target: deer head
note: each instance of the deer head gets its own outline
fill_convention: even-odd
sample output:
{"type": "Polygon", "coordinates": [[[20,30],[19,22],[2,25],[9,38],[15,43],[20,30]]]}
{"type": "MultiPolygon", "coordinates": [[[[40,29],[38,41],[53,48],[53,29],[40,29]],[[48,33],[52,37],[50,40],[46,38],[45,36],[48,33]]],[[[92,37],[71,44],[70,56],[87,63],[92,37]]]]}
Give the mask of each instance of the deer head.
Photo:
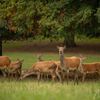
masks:
{"type": "Polygon", "coordinates": [[[61,47],[57,46],[57,47],[59,51],[59,55],[62,55],[64,53],[64,49],[67,47],[63,46],[65,47],[61,47]]]}

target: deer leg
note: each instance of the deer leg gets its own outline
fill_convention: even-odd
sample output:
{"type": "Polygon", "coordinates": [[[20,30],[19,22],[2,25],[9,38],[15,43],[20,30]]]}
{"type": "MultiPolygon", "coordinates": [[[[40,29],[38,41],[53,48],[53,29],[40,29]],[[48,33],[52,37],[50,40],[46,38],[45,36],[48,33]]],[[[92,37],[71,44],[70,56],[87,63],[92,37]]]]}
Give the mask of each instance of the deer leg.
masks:
{"type": "Polygon", "coordinates": [[[8,73],[8,80],[11,81],[11,75],[12,75],[9,71],[8,73]]]}
{"type": "Polygon", "coordinates": [[[64,81],[65,79],[65,75],[66,73],[65,72],[61,72],[62,76],[62,80],[64,81]]]}
{"type": "Polygon", "coordinates": [[[67,70],[67,83],[68,85],[69,77],[69,70],[67,70]]]}
{"type": "Polygon", "coordinates": [[[74,72],[74,84],[75,86],[76,78],[76,69],[74,72]]]}
{"type": "Polygon", "coordinates": [[[58,71],[56,71],[56,74],[59,79],[60,82],[63,83],[62,80],[62,79],[58,71]]]}
{"type": "Polygon", "coordinates": [[[79,72],[77,70],[77,86],[79,83],[79,72]]]}
{"type": "Polygon", "coordinates": [[[13,79],[15,77],[13,72],[11,72],[11,78],[13,79]]]}
{"type": "Polygon", "coordinates": [[[19,77],[18,69],[15,74],[15,77],[17,81],[19,77]]]}
{"type": "Polygon", "coordinates": [[[40,72],[37,73],[38,84],[39,84],[40,78],[40,72]]]}
{"type": "MultiPolygon", "coordinates": [[[[45,80],[49,80],[49,77],[50,73],[46,73],[46,74],[44,78],[45,80]]],[[[52,76],[52,75],[51,74],[51,76],[52,76]]]]}
{"type": "Polygon", "coordinates": [[[6,67],[5,66],[2,70],[1,68],[2,75],[5,77],[7,77],[6,71],[6,67]]]}
{"type": "Polygon", "coordinates": [[[41,82],[42,81],[43,81],[44,76],[42,72],[40,75],[41,82]]]}
{"type": "Polygon", "coordinates": [[[5,78],[7,76],[4,70],[3,69],[2,73],[5,78]]]}
{"type": "Polygon", "coordinates": [[[43,77],[43,73],[41,73],[40,75],[40,79],[42,82],[43,77]]]}
{"type": "Polygon", "coordinates": [[[19,79],[19,78],[21,74],[20,75],[19,70],[17,70],[16,74],[16,78],[19,79]]]}
{"type": "Polygon", "coordinates": [[[75,74],[74,81],[74,86],[75,84],[76,82],[78,86],[78,70],[75,70],[75,74]]]}
{"type": "Polygon", "coordinates": [[[46,77],[47,80],[49,80],[49,74],[47,74],[46,77]]]}
{"type": "Polygon", "coordinates": [[[19,68],[17,72],[18,77],[22,76],[21,75],[21,68],[19,68]]]}
{"type": "Polygon", "coordinates": [[[52,82],[54,82],[56,77],[55,73],[53,73],[51,74],[52,78],[52,82]]]}
{"type": "Polygon", "coordinates": [[[82,82],[84,82],[86,75],[86,73],[83,73],[82,80],[82,82]]]}
{"type": "Polygon", "coordinates": [[[79,82],[78,81],[79,70],[77,68],[76,74],[76,78],[77,86],[79,82]]]}
{"type": "Polygon", "coordinates": [[[100,71],[98,71],[99,80],[100,82],[100,71]]]}

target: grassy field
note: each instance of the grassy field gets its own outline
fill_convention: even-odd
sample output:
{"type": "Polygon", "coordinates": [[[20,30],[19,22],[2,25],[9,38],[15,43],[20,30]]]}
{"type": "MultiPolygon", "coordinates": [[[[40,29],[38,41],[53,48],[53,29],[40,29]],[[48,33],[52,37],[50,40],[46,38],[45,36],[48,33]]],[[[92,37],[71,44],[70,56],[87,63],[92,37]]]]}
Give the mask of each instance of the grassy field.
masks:
{"type": "Polygon", "coordinates": [[[0,100],[81,100],[79,99],[84,100],[100,100],[100,83],[98,82],[92,82],[80,83],[80,85],[73,85],[73,84],[71,81],[69,84],[68,86],[65,82],[63,85],[59,83],[45,82],[40,82],[39,86],[38,83],[35,81],[30,80],[20,81],[22,82],[14,81],[10,81],[10,82],[6,80],[7,81],[3,80],[4,81],[0,82],[0,100]]]}
{"type": "MultiPolygon", "coordinates": [[[[54,41],[54,43],[50,43],[48,39],[41,40],[41,38],[39,38],[36,40],[29,39],[28,41],[8,41],[5,43],[3,43],[3,55],[8,55],[11,59],[12,60],[16,60],[17,58],[22,59],[24,59],[23,68],[27,68],[32,66],[33,63],[37,61],[37,54],[41,53],[42,55],[43,53],[43,59],[46,60],[59,60],[58,50],[57,50],[56,46],[60,44],[61,40],[60,39],[57,44],[57,41],[54,41]]],[[[83,54],[83,56],[86,56],[86,60],[83,62],[95,62],[100,61],[100,47],[99,42],[100,44],[100,40],[99,38],[97,39],[95,38],[91,39],[81,36],[83,37],[81,37],[75,40],[78,40],[76,41],[79,46],[80,44],[80,47],[72,48],[66,48],[65,56],[80,56],[78,55],[83,54]],[[92,44],[92,48],[91,46],[92,44]]]]}
{"type": "MultiPolygon", "coordinates": [[[[67,83],[61,84],[58,82],[53,83],[48,81],[43,82],[42,80],[39,85],[36,80],[31,79],[27,79],[22,81],[14,81],[16,80],[9,81],[9,80],[4,78],[0,78],[0,100],[81,100],[100,100],[100,81],[90,81],[83,83],[78,84],[80,85],[74,85],[73,82],[70,82],[67,86],[67,83]]],[[[37,61],[37,59],[36,57],[38,53],[26,51],[24,53],[24,48],[22,47],[21,49],[22,51],[20,52],[19,48],[22,46],[24,46],[32,45],[32,43],[31,41],[25,42],[27,41],[22,42],[18,41],[13,42],[9,41],[9,42],[3,44],[3,50],[6,52],[3,52],[3,55],[8,55],[13,61],[17,59],[17,58],[22,59],[24,59],[23,65],[23,69],[31,67],[33,63],[37,61]],[[14,47],[16,51],[13,50],[14,47]]],[[[58,52],[54,53],[55,52],[47,52],[42,55],[44,55],[43,58],[45,60],[59,60],[58,52]]],[[[87,59],[83,62],[95,62],[100,61],[100,53],[99,55],[95,55],[94,53],[92,54],[86,54],[87,59]]],[[[65,56],[69,56],[78,55],[75,53],[71,52],[69,53],[65,53],[65,56]]],[[[93,42],[94,40],[91,42],[96,43],[98,43],[98,41],[93,42]]],[[[28,49],[32,49],[29,47],[27,47],[28,49]]],[[[83,44],[85,42],[84,40],[83,44]]],[[[36,40],[35,43],[36,45],[36,40]]]]}
{"type": "MultiPolygon", "coordinates": [[[[23,52],[19,53],[21,52],[5,52],[4,55],[8,55],[11,59],[13,61],[17,59],[17,58],[22,59],[24,59],[23,66],[23,68],[28,68],[32,66],[32,64],[36,62],[37,60],[37,54],[23,52]]],[[[85,63],[89,62],[87,63],[91,62],[95,62],[100,61],[100,56],[96,55],[91,55],[93,54],[85,56],[87,57],[84,61],[84,63],[87,62],[85,63]]],[[[43,53],[43,59],[46,60],[59,60],[59,55],[58,54],[54,54],[50,53],[49,54],[45,53],[44,55],[43,53]]],[[[71,56],[74,54],[67,54],[64,56],[71,56]]]]}

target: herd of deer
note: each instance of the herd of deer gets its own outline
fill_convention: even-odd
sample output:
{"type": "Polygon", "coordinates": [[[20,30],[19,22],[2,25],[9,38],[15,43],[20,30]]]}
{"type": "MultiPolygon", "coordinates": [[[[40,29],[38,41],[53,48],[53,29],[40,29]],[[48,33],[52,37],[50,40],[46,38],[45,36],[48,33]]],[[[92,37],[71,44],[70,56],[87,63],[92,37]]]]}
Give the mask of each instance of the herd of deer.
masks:
{"type": "Polygon", "coordinates": [[[45,61],[41,59],[41,55],[39,56],[38,57],[38,61],[32,65],[32,67],[24,71],[22,71],[22,66],[23,60],[16,59],[18,60],[14,62],[12,62],[8,56],[0,56],[0,69],[3,74],[4,77],[12,77],[10,76],[16,77],[22,80],[24,78],[31,75],[36,75],[37,77],[38,83],[42,77],[45,76],[47,79],[49,75],[52,79],[52,80],[59,79],[59,80],[62,84],[65,79],[66,79],[68,84],[70,73],[73,73],[74,75],[74,84],[77,83],[78,85],[79,75],[80,73],[82,76],[82,81],[84,81],[87,74],[87,73],[89,74],[93,73],[91,74],[97,73],[99,77],[100,80],[100,62],[87,63],[83,63],[84,59],[86,59],[86,58],[81,56],[79,57],[74,56],[70,57],[64,57],[64,51],[65,47],[57,47],[59,51],[59,61],[55,61],[53,60],[49,61],[45,61]]]}

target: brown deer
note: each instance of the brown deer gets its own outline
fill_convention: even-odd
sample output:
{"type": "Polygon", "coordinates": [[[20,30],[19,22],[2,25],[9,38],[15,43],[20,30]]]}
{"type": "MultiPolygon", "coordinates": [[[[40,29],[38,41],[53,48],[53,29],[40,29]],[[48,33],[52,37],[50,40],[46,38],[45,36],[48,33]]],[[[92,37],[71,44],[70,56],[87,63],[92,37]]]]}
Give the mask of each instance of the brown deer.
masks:
{"type": "Polygon", "coordinates": [[[86,77],[87,74],[91,74],[98,73],[98,74],[100,78],[100,62],[95,62],[91,63],[86,63],[82,64],[83,68],[83,76],[82,81],[84,81],[86,77]]]}
{"type": "Polygon", "coordinates": [[[0,69],[2,72],[4,77],[6,77],[6,68],[8,68],[11,62],[10,58],[7,56],[0,56],[0,69]]]}
{"type": "Polygon", "coordinates": [[[83,58],[73,56],[71,57],[64,57],[64,51],[65,47],[57,47],[59,51],[60,63],[61,69],[64,77],[66,73],[67,75],[67,82],[68,84],[69,76],[69,72],[72,71],[75,73],[74,80],[74,84],[77,83],[78,85],[78,77],[79,69],[80,71],[82,67],[81,64],[81,59],[83,58]]]}
{"type": "Polygon", "coordinates": [[[16,78],[21,76],[21,74],[22,64],[24,60],[21,60],[17,59],[17,61],[11,62],[8,69],[7,68],[8,72],[8,76],[11,76],[9,75],[14,76],[14,74],[16,78]]]}
{"type": "MultiPolygon", "coordinates": [[[[56,64],[57,67],[56,69],[56,72],[55,73],[56,73],[56,77],[58,77],[59,80],[60,80],[60,82],[62,82],[61,76],[60,76],[59,71],[61,71],[59,70],[60,69],[60,61],[53,61],[56,64]],[[59,71],[58,70],[59,70],[59,71]]],[[[42,59],[42,57],[44,55],[40,54],[37,56],[38,62],[45,61],[42,59]]],[[[46,77],[48,79],[48,76],[49,74],[46,73],[46,77]]],[[[43,73],[41,73],[41,79],[44,74],[43,73]]]]}
{"type": "MultiPolygon", "coordinates": [[[[22,76],[21,77],[20,79],[22,79],[33,74],[37,74],[37,78],[39,83],[41,74],[46,74],[44,75],[49,74],[51,77],[53,82],[55,80],[56,76],[57,74],[58,76],[58,71],[55,70],[57,70],[57,66],[55,62],[53,61],[41,61],[39,62],[35,62],[37,63],[33,64],[31,68],[22,76]]],[[[59,76],[58,77],[59,79],[59,76]]]]}
{"type": "MultiPolygon", "coordinates": [[[[56,71],[56,75],[59,79],[61,83],[62,82],[61,75],[58,73],[61,71],[60,68],[60,61],[54,61],[52,60],[56,65],[57,66],[56,71]]],[[[42,56],[44,55],[40,54],[36,57],[38,58],[38,62],[44,61],[42,58],[42,56]]],[[[48,79],[48,74],[46,74],[46,78],[48,79]]],[[[42,79],[43,74],[42,72],[41,77],[42,79]]]]}

